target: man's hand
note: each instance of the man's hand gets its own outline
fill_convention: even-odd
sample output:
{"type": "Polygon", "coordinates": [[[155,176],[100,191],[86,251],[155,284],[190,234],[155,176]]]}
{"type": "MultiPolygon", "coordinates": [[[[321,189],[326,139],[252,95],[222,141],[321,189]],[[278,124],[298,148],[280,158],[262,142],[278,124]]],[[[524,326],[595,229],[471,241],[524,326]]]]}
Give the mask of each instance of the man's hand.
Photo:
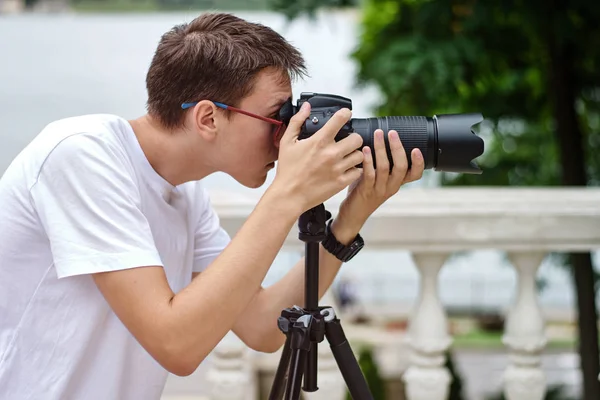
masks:
{"type": "Polygon", "coordinates": [[[403,184],[417,180],[421,178],[424,170],[424,162],[423,157],[419,149],[414,149],[411,154],[412,165],[409,170],[405,150],[401,142],[397,131],[393,130],[389,131],[388,137],[394,165],[391,172],[384,141],[384,132],[380,129],[376,129],[374,137],[375,156],[377,161],[377,166],[375,170],[371,149],[365,145],[362,150],[364,156],[363,165],[363,172],[360,178],[353,182],[349,187],[347,196],[340,207],[339,216],[333,224],[332,229],[338,238],[342,242],[351,240],[370,215],[382,204],[397,192],[403,184]],[[346,230],[349,234],[345,234],[346,230]]]}
{"type": "Polygon", "coordinates": [[[305,102],[300,111],[291,119],[290,123],[279,144],[279,161],[274,181],[268,190],[282,194],[288,201],[299,206],[299,214],[325,201],[347,187],[360,176],[361,172],[356,166],[361,163],[363,156],[357,149],[361,147],[363,140],[356,132],[339,141],[335,142],[335,136],[351,117],[351,111],[347,109],[342,109],[338,111],[315,133],[308,138],[302,140],[298,139],[302,126],[310,115],[310,103],[305,102]]]}

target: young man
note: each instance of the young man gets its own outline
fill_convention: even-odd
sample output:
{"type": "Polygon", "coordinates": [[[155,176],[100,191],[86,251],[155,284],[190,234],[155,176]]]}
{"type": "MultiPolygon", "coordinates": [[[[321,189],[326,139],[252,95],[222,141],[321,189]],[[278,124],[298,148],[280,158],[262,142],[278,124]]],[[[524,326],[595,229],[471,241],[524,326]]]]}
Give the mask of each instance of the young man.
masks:
{"type": "MultiPolygon", "coordinates": [[[[309,139],[298,140],[299,130],[310,113],[307,107],[299,111],[286,127],[274,119],[283,103],[291,97],[291,79],[304,73],[304,62],[299,52],[271,29],[224,14],[205,14],[188,24],[177,26],[162,37],[147,76],[148,114],[131,121],[112,115],[87,115],[52,122],[15,158],[0,182],[0,399],[159,399],[169,371],[180,376],[191,374],[230,329],[248,345],[259,351],[274,352],[285,340],[275,321],[283,308],[303,303],[304,261],[300,261],[282,280],[268,288],[260,287],[265,275],[300,214],[351,185],[349,193],[331,227],[331,238],[345,246],[354,241],[368,216],[405,183],[420,178],[424,164],[417,150],[412,155],[413,167],[407,171],[407,158],[396,132],[388,132],[395,166],[390,174],[381,131],[376,133],[377,172],[373,167],[372,155],[356,133],[336,143],[334,136],[350,117],[350,110],[342,110],[309,139]],[[238,233],[231,240],[221,227],[200,180],[215,171],[225,172],[247,187],[260,187],[277,159],[276,177],[238,233]]],[[[330,286],[343,261],[320,247],[320,296],[330,286]]]]}

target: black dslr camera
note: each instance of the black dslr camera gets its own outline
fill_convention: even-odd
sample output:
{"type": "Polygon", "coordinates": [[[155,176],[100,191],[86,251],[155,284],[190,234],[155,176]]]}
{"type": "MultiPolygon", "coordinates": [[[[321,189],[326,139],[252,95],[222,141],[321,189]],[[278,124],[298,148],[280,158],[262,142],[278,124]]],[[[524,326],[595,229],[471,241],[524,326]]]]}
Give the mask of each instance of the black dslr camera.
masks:
{"type": "MultiPolygon", "coordinates": [[[[375,164],[374,141],[374,131],[379,128],[383,129],[390,168],[393,164],[387,134],[389,130],[396,130],[405,149],[409,165],[411,164],[410,153],[415,148],[419,148],[423,155],[426,169],[432,169],[439,171],[478,174],[482,172],[473,160],[484,152],[484,141],[471,130],[472,126],[483,121],[483,116],[479,113],[449,114],[430,117],[418,116],[395,116],[367,118],[352,118],[337,134],[334,140],[339,141],[355,131],[363,137],[363,145],[371,148],[375,164]]],[[[292,105],[291,99],[280,109],[280,119],[287,124],[293,115],[297,113],[304,102],[308,101],[311,105],[311,114],[302,127],[299,139],[308,138],[325,125],[335,112],[343,108],[352,109],[352,100],[338,95],[303,92],[297,102],[297,106],[292,105]]]]}

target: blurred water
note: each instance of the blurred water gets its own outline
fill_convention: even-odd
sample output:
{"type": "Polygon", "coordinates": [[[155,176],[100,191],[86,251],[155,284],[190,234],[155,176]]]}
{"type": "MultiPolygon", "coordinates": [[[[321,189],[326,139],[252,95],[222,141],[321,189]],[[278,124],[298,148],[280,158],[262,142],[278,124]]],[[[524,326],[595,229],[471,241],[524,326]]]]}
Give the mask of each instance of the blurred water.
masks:
{"type": "MultiPolygon", "coordinates": [[[[174,25],[195,18],[197,12],[183,13],[81,15],[75,14],[35,14],[0,17],[0,172],[4,171],[14,156],[50,121],[69,116],[90,113],[115,113],[130,119],[144,113],[146,96],[144,79],[146,71],[160,36],[174,25]]],[[[314,22],[302,18],[288,25],[281,15],[263,12],[237,14],[243,17],[273,27],[300,49],[306,58],[311,77],[294,85],[295,98],[302,91],[318,91],[344,95],[353,99],[354,117],[369,117],[378,94],[374,89],[359,90],[354,85],[355,66],[347,57],[356,44],[359,33],[357,29],[358,15],[353,11],[323,14],[314,22]]],[[[445,305],[460,307],[504,307],[510,302],[515,288],[515,271],[503,264],[501,255],[492,250],[472,254],[452,261],[441,272],[440,292],[445,305]]],[[[363,252],[340,273],[355,278],[362,301],[379,304],[410,305],[417,296],[418,274],[408,255],[403,252],[363,252]]],[[[550,283],[540,297],[544,307],[568,310],[573,306],[573,293],[568,276],[561,270],[545,264],[539,273],[550,283]]],[[[285,253],[279,257],[266,279],[267,285],[279,278],[301,255],[285,253]]],[[[226,175],[216,174],[206,179],[209,187],[218,189],[231,188],[247,191],[226,175]]],[[[433,183],[435,176],[429,175],[415,186],[433,183]]]]}

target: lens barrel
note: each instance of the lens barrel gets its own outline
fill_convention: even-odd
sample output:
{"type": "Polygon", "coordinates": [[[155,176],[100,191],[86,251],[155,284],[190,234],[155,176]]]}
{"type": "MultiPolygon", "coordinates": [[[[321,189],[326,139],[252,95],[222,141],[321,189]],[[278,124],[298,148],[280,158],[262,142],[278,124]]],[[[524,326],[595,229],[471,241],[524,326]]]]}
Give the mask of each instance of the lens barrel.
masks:
{"type": "Polygon", "coordinates": [[[410,168],[411,162],[410,154],[414,148],[418,148],[423,155],[425,162],[425,169],[432,169],[440,171],[476,174],[482,174],[481,170],[473,160],[482,154],[484,150],[484,141],[472,131],[472,126],[482,121],[483,117],[480,113],[452,114],[438,115],[431,118],[422,116],[395,116],[359,119],[351,119],[352,130],[363,137],[363,145],[371,148],[375,163],[376,159],[374,148],[374,133],[376,129],[383,129],[387,154],[391,169],[393,163],[388,136],[389,130],[396,130],[404,147],[410,168]]]}

